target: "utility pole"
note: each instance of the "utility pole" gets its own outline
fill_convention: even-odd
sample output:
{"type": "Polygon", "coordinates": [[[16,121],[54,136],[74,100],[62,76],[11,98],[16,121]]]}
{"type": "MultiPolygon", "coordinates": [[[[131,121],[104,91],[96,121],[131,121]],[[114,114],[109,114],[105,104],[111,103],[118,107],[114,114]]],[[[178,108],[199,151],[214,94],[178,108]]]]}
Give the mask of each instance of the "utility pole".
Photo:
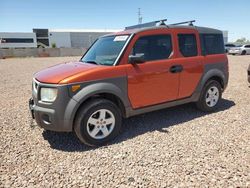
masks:
{"type": "Polygon", "coordinates": [[[138,8],[138,24],[142,24],[142,19],[141,10],[142,9],[138,8]]]}

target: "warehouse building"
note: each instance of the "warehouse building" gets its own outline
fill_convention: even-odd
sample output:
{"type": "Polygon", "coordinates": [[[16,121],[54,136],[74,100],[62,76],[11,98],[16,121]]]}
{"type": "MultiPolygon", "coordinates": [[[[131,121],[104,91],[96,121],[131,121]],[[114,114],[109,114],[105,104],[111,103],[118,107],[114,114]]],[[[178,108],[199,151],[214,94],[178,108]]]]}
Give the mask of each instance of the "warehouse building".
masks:
{"type": "Polygon", "coordinates": [[[13,32],[0,32],[0,48],[36,48],[37,46],[37,42],[35,33],[13,32]]]}
{"type": "MultiPolygon", "coordinates": [[[[90,46],[98,37],[115,32],[121,31],[122,30],[117,30],[97,29],[93,30],[81,29],[68,29],[64,30],[60,29],[33,29],[33,32],[27,33],[12,33],[0,32],[0,48],[34,48],[38,47],[43,48],[51,47],[64,48],[89,48],[90,46]]],[[[228,41],[228,31],[223,31],[224,42],[227,43],[228,41]]]]}
{"type": "Polygon", "coordinates": [[[51,29],[33,29],[33,32],[27,33],[12,33],[0,32],[0,48],[34,48],[39,47],[43,48],[55,46],[59,48],[88,48],[98,37],[115,32],[121,31],[122,30],[117,30],[97,29],[93,30],[81,29],[73,30],[67,29],[69,30],[51,29]]]}
{"type": "Polygon", "coordinates": [[[74,30],[60,30],[56,29],[58,30],[49,30],[49,37],[48,35],[49,41],[49,46],[52,46],[53,42],[58,47],[65,47],[80,48],[78,47],[88,48],[98,37],[111,33],[121,31],[119,30],[88,30],[84,29],[74,30]]]}
{"type": "Polygon", "coordinates": [[[228,31],[221,31],[223,32],[223,36],[224,42],[226,45],[228,42],[228,31]]]}

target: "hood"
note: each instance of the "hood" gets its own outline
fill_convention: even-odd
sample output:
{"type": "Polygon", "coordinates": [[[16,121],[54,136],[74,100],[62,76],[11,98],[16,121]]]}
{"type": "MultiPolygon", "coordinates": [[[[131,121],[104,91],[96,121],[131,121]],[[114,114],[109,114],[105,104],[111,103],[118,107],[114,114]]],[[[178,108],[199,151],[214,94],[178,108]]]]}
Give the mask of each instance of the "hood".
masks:
{"type": "Polygon", "coordinates": [[[57,84],[64,79],[77,74],[81,72],[90,70],[98,67],[97,65],[84,63],[80,62],[68,62],[70,63],[65,63],[56,65],[45,69],[36,73],[34,76],[39,82],[46,83],[57,84]]]}

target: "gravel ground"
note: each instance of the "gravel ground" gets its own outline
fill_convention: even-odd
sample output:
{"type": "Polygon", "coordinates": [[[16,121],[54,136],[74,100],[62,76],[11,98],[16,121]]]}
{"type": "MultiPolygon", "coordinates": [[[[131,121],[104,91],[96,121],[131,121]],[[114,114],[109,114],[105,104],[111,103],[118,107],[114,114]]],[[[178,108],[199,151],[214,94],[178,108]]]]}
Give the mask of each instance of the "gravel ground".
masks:
{"type": "Polygon", "coordinates": [[[30,125],[31,120],[27,102],[31,95],[31,82],[33,73],[45,67],[66,61],[79,59],[79,57],[49,58],[17,58],[0,60],[0,145],[0,187],[108,187],[233,187],[250,187],[250,90],[246,75],[246,71],[250,60],[250,56],[229,56],[230,66],[230,79],[228,87],[223,96],[223,100],[220,108],[217,112],[210,114],[201,113],[195,109],[193,105],[185,105],[137,116],[124,121],[123,133],[109,145],[101,148],[90,148],[80,143],[73,133],[55,133],[43,130],[36,126],[33,130],[30,125]]]}

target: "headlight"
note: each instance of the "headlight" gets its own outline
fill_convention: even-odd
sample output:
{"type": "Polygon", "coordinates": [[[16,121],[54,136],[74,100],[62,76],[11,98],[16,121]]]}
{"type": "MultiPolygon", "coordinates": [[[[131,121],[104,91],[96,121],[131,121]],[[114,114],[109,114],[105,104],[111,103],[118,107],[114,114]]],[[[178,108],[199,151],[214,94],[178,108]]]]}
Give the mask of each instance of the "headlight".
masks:
{"type": "Polygon", "coordinates": [[[57,89],[55,88],[41,88],[40,95],[42,101],[45,102],[51,102],[55,101],[55,100],[57,96],[57,89]]]}

